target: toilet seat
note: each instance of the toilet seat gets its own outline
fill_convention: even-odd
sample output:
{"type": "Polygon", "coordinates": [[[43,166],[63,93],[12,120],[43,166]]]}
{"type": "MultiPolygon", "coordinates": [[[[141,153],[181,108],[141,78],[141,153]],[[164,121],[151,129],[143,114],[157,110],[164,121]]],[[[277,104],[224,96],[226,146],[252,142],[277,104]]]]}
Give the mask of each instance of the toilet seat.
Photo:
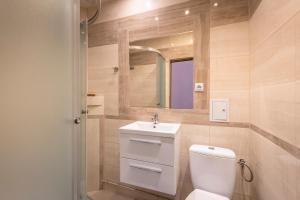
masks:
{"type": "Polygon", "coordinates": [[[189,194],[189,196],[184,200],[230,200],[230,199],[224,196],[219,195],[214,193],[212,193],[198,189],[195,189],[194,191],[189,194]]]}

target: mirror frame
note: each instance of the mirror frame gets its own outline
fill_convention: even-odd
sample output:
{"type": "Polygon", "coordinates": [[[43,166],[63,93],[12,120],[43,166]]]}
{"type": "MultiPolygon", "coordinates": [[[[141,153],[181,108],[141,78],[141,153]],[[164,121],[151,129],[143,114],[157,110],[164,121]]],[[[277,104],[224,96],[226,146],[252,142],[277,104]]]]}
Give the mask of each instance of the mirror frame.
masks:
{"type": "MultiPolygon", "coordinates": [[[[194,44],[194,74],[193,83],[200,82],[204,82],[204,92],[193,92],[194,104],[194,109],[179,109],[161,108],[131,107],[129,103],[129,71],[130,66],[129,61],[129,47],[130,43],[138,40],[151,39],[160,37],[169,36],[171,32],[164,31],[152,34],[137,34],[138,31],[125,29],[120,30],[118,34],[119,54],[119,112],[121,116],[131,116],[132,119],[135,116],[140,116],[144,114],[156,112],[163,113],[180,114],[178,115],[187,114],[202,114],[201,116],[209,114],[209,97],[210,93],[209,80],[210,56],[210,18],[209,11],[203,11],[199,14],[191,16],[187,19],[191,20],[189,30],[193,32],[194,44]]],[[[176,27],[170,25],[167,29],[175,29],[171,34],[178,34],[183,32],[176,32],[176,27]]],[[[182,27],[188,22],[186,21],[182,21],[182,27]]],[[[177,22],[175,26],[179,26],[177,22]]]]}

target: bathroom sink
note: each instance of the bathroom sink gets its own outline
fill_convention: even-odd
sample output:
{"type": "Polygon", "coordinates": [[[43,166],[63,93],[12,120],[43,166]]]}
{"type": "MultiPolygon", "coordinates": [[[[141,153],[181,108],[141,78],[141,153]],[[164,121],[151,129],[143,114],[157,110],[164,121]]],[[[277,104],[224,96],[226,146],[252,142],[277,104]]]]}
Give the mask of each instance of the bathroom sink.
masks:
{"type": "Polygon", "coordinates": [[[156,136],[169,137],[175,137],[175,136],[179,131],[181,124],[177,123],[161,123],[155,124],[152,122],[136,121],[120,128],[120,133],[126,133],[139,134],[156,136]]]}
{"type": "Polygon", "coordinates": [[[120,156],[120,182],[134,186],[147,189],[174,196],[176,194],[177,188],[178,178],[180,170],[179,161],[179,152],[180,124],[176,123],[159,123],[155,124],[152,122],[137,121],[119,128],[120,156]]]}

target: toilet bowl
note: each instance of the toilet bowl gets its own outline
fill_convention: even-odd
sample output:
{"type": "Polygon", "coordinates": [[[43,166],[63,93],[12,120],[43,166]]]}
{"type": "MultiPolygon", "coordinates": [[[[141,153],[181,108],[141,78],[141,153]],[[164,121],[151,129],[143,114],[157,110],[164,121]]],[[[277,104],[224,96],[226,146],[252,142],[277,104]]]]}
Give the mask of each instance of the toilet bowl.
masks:
{"type": "Polygon", "coordinates": [[[196,189],[191,193],[190,193],[188,197],[187,196],[186,200],[229,200],[229,198],[213,193],[208,192],[203,190],[197,189],[196,189]]]}
{"type": "Polygon", "coordinates": [[[236,155],[232,150],[224,148],[208,146],[204,145],[192,145],[189,150],[190,162],[190,166],[192,181],[195,190],[191,193],[189,195],[185,200],[230,200],[231,197],[234,190],[236,171],[236,155]]]}

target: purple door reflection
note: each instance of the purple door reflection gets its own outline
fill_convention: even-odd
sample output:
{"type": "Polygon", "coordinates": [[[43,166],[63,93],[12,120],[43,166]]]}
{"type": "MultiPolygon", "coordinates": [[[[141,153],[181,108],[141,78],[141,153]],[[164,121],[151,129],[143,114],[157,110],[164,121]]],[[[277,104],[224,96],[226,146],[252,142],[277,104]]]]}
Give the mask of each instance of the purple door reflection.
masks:
{"type": "Polygon", "coordinates": [[[193,107],[193,60],[187,60],[183,61],[173,62],[171,64],[171,95],[170,102],[171,108],[178,109],[192,109],[193,107]]]}

